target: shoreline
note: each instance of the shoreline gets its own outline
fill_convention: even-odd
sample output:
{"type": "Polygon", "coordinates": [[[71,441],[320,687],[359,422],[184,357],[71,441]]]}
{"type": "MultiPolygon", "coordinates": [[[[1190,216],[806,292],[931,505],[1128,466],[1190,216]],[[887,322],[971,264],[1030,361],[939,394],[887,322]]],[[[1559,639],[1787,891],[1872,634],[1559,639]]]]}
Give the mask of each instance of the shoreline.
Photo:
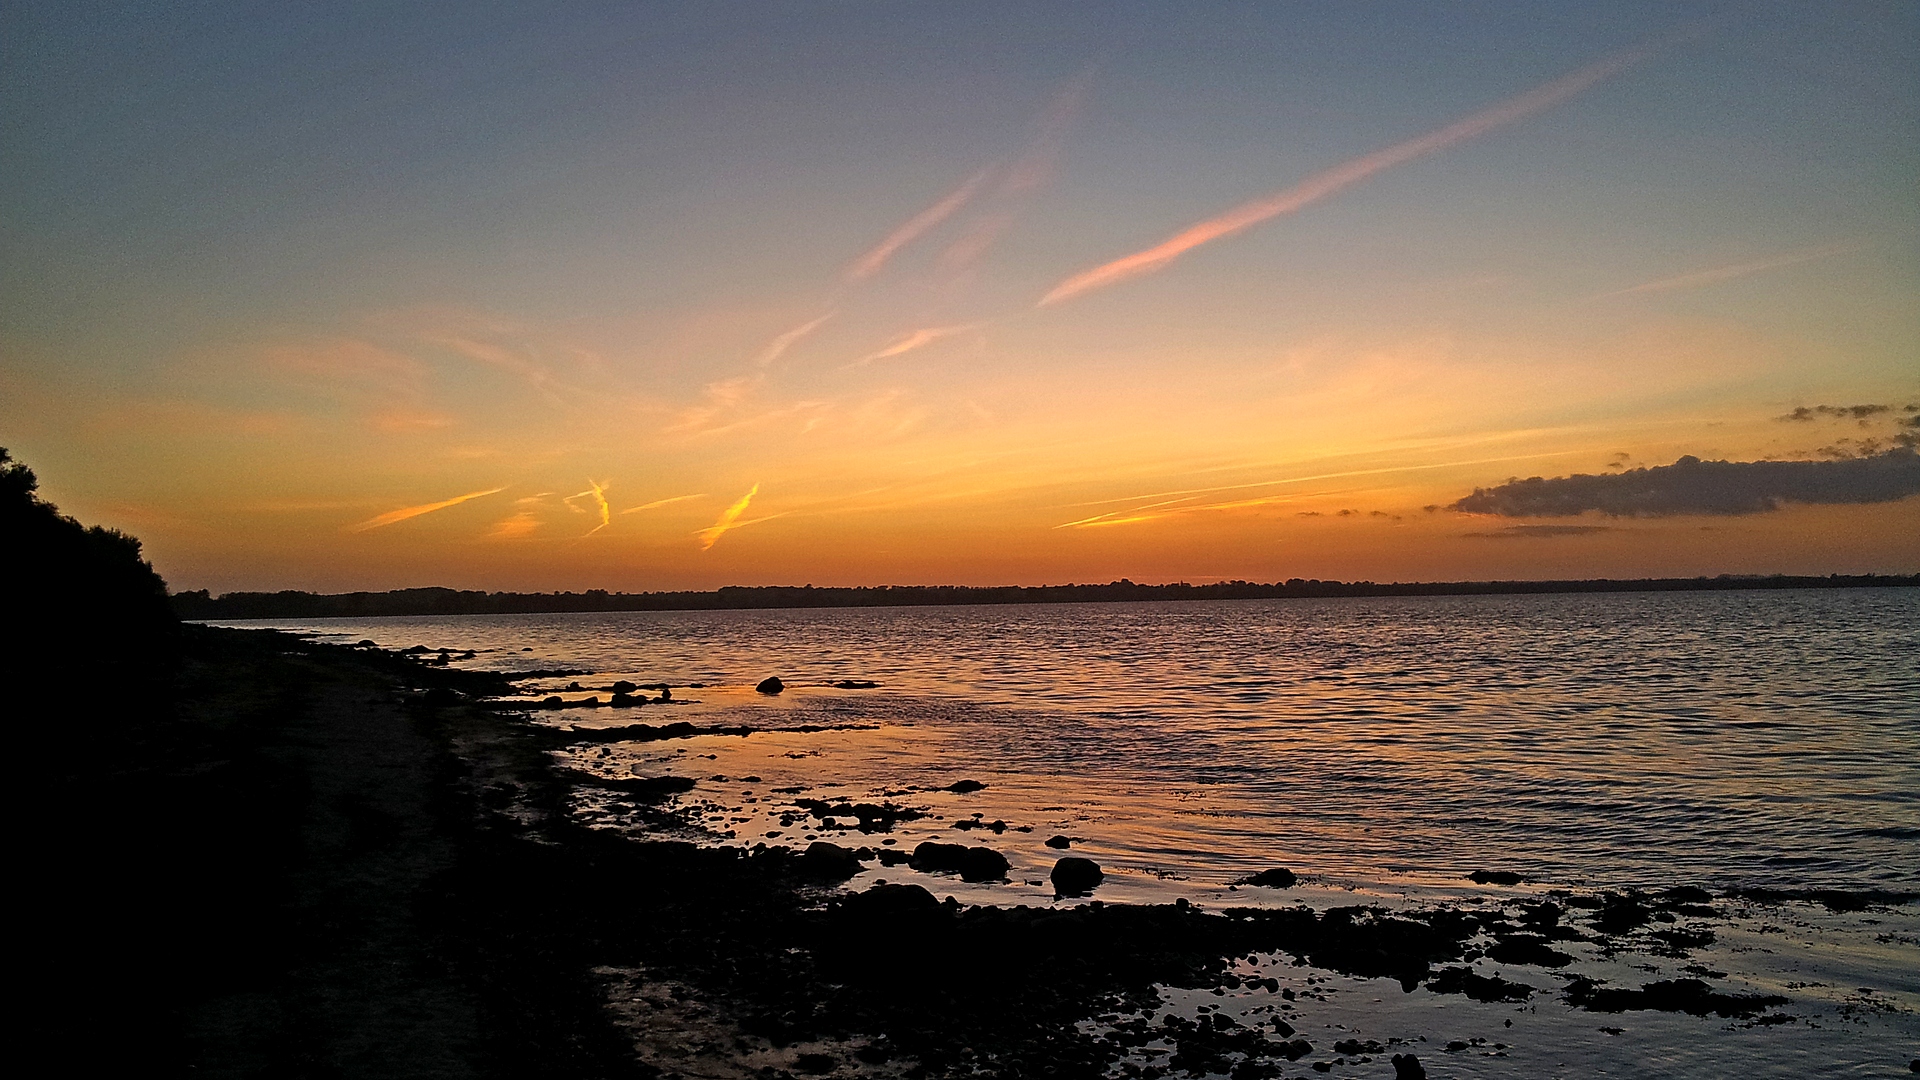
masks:
{"type": "MultiPolygon", "coordinates": [[[[1507,1043],[1449,1049],[1407,1038],[1314,1033],[1301,1017],[1332,978],[1522,1010],[1557,1001],[1600,1018],[1663,1009],[1749,1026],[1774,1024],[1786,1000],[1697,977],[1603,981],[1564,976],[1571,948],[1622,950],[1660,941],[1676,953],[1707,939],[1741,900],[1692,889],[1515,896],[1496,903],[1393,911],[1371,906],[1202,910],[1189,904],[968,908],[909,884],[839,891],[862,852],[842,847],[737,849],[631,837],[586,825],[572,810],[583,787],[660,829],[682,826],[671,789],[566,772],[549,754],[560,733],[484,703],[512,686],[507,676],[445,668],[408,654],[313,643],[282,632],[185,628],[189,672],[174,714],[176,758],[160,786],[192,787],[195,756],[278,777],[218,806],[222,816],[278,806],[246,842],[226,850],[266,901],[244,931],[272,944],[266,972],[202,971],[197,993],[175,997],[182,1055],[204,1075],[245,1075],[256,1065],[328,1062],[352,1075],[766,1076],[779,1074],[908,1077],[960,1074],[1151,1077],[1184,1074],[1271,1077],[1359,1066],[1384,1075],[1390,1057],[1415,1053],[1428,1069],[1450,1052],[1506,1056],[1507,1043]]],[[[1911,904],[1910,895],[1765,897],[1770,903],[1911,904]]]]}

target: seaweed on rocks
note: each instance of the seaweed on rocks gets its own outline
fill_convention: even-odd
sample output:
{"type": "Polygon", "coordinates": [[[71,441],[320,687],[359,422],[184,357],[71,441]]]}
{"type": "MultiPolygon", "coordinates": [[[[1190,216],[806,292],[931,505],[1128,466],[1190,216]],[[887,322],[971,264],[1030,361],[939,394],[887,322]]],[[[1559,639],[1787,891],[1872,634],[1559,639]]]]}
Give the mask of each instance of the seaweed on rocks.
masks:
{"type": "Polygon", "coordinates": [[[1444,968],[1426,982],[1425,989],[1435,994],[1462,994],[1475,1001],[1488,1002],[1514,1002],[1528,1000],[1537,988],[1498,977],[1480,975],[1467,966],[1444,968]]]}
{"type": "Polygon", "coordinates": [[[1633,1010],[1683,1012],[1698,1016],[1711,1014],[1726,1018],[1750,1018],[1774,1006],[1788,1004],[1788,999],[1775,994],[1728,994],[1717,991],[1699,979],[1666,980],[1645,984],[1637,989],[1605,987],[1590,979],[1577,978],[1567,987],[1566,998],[1569,1004],[1592,1011],[1616,1013],[1633,1010]]]}
{"type": "Polygon", "coordinates": [[[899,822],[920,819],[925,811],[888,802],[881,803],[796,799],[794,805],[824,823],[841,819],[849,819],[857,822],[856,828],[863,833],[890,833],[899,822]]]}
{"type": "Polygon", "coordinates": [[[1760,903],[1775,904],[1790,902],[1804,902],[1818,904],[1833,912],[1848,913],[1909,904],[1920,898],[1920,893],[1896,890],[1867,889],[1853,890],[1827,889],[1782,889],[1750,888],[1731,891],[1728,896],[1760,903]]]}

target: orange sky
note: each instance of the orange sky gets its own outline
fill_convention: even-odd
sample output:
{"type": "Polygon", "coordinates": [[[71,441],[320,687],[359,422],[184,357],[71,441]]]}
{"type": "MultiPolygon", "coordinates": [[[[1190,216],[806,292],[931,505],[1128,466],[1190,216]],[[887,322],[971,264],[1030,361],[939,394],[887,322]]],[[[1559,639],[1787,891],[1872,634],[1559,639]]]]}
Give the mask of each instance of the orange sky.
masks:
{"type": "Polygon", "coordinates": [[[1835,460],[1897,447],[1920,400],[1920,240],[1912,10],[1889,7],[1864,23],[1803,12],[1692,22],[1683,10],[1652,4],[1603,19],[1438,15],[1384,32],[1359,13],[1268,12],[1230,31],[1205,9],[1152,25],[1030,13],[1016,25],[936,11],[638,21],[355,25],[309,40],[284,27],[270,56],[235,40],[100,39],[54,16],[35,28],[9,109],[8,259],[0,293],[0,438],[68,512],[136,532],[174,588],[653,589],[745,584],[1467,578],[1920,571],[1920,499],[1659,517],[1490,518],[1444,509],[1479,486],[1702,459],[1835,460]],[[356,107],[296,91],[361,73],[356,107]],[[1871,414],[1783,420],[1795,407],[1887,404],[1871,414]],[[399,53],[412,33],[432,55],[414,66],[399,53]]]}

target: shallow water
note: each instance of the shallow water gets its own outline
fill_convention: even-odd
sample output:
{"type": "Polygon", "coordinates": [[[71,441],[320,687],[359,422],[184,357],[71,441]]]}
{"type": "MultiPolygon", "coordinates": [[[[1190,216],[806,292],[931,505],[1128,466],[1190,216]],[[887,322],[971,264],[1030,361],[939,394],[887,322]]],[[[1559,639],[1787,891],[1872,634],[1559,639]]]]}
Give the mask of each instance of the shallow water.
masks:
{"type": "MultiPolygon", "coordinates": [[[[1320,876],[1378,883],[1454,878],[1477,867],[1515,870],[1544,881],[1610,886],[1657,884],[1920,887],[1920,590],[1892,589],[1043,606],[532,615],[284,622],[331,639],[483,650],[468,665],[503,670],[564,666],[591,670],[590,688],[613,681],[705,683],[671,718],[763,726],[857,722],[880,730],[836,740],[832,755],[801,761],[744,740],[704,739],[698,753],[724,753],[730,770],[858,789],[937,787],[964,775],[990,784],[966,807],[1013,823],[1076,828],[1115,860],[1211,878],[1273,863],[1320,876]],[[776,700],[750,690],[769,674],[794,687],[776,700]],[[837,691],[817,685],[841,679],[874,679],[877,690],[837,691]]],[[[569,722],[660,722],[664,711],[567,711],[569,722]]]]}
{"type": "MultiPolygon", "coordinates": [[[[1109,902],[1191,899],[1204,905],[1479,902],[1551,888],[1920,888],[1920,589],[1878,589],[1099,605],[537,615],[258,622],[340,640],[478,650],[462,667],[587,669],[574,701],[620,680],[674,684],[677,705],[535,713],[543,722],[589,726],[677,721],[755,727],[756,734],[579,747],[559,754],[572,767],[605,775],[682,775],[699,781],[680,801],[709,843],[803,845],[815,838],[906,849],[925,839],[990,845],[1013,863],[1007,883],[974,885],[873,864],[848,886],[913,879],[969,903],[1051,903],[1049,836],[1062,833],[1109,874],[1097,895],[1109,902]],[[796,810],[796,800],[843,798],[915,807],[925,816],[869,836],[796,810]],[[1293,868],[1303,884],[1285,892],[1229,885],[1269,865],[1293,868]],[[1518,889],[1479,888],[1464,879],[1475,868],[1517,871],[1530,880],[1518,889]],[[751,689],[769,674],[790,686],[776,698],[751,689]],[[969,795],[939,790],[964,777],[987,784],[969,795]],[[875,680],[877,689],[831,689],[842,679],[875,680]],[[1000,833],[959,824],[1004,822],[1000,833]]],[[[1786,993],[1796,1021],[1776,1028],[1661,1014],[1597,1017],[1545,999],[1527,1009],[1506,1058],[1480,1046],[1444,1056],[1448,1075],[1697,1075],[1730,1069],[1752,1075],[1895,1075],[1920,1047],[1920,913],[1914,905],[1848,916],[1793,904],[1727,909],[1717,942],[1686,958],[1587,950],[1568,971],[1617,981],[1683,977],[1689,961],[1724,973],[1724,989],[1786,993]]],[[[1302,1019],[1411,1039],[1501,1024],[1517,1010],[1336,977],[1337,992],[1301,1000],[1302,1019]]],[[[583,795],[576,812],[598,825],[624,827],[618,808],[583,795]]],[[[564,690],[564,678],[528,682],[542,694],[564,690]]],[[[1381,1072],[1358,1062],[1333,1067],[1335,1075],[1381,1072]]],[[[1529,972],[1544,992],[1559,976],[1529,972]]]]}

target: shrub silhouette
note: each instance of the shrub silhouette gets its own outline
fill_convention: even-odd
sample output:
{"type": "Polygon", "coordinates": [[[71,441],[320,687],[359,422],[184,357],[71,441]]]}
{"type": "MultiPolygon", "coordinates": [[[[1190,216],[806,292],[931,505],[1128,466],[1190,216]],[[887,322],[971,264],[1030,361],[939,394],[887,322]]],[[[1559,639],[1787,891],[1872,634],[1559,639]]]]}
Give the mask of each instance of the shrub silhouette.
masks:
{"type": "Polygon", "coordinates": [[[33,471],[0,447],[0,593],[6,599],[6,666],[20,668],[9,681],[38,697],[85,670],[114,677],[141,677],[167,660],[177,622],[169,607],[165,582],[142,557],[140,540],[118,530],[85,526],[38,497],[38,481],[33,471]]]}

